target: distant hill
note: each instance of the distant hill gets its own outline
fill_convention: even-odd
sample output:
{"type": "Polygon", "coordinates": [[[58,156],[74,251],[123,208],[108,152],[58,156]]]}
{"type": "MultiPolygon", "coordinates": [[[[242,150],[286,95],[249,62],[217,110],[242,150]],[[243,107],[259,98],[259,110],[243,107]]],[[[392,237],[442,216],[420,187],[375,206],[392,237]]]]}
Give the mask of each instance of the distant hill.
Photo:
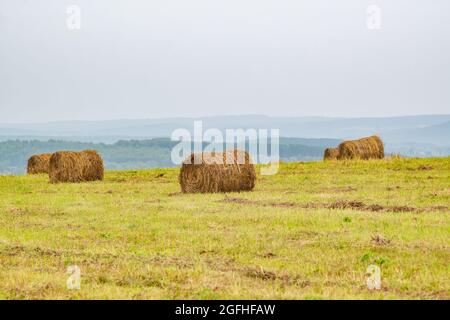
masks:
{"type": "MultiPolygon", "coordinates": [[[[438,126],[450,120],[450,115],[429,115],[394,117],[376,118],[338,118],[316,117],[273,117],[258,115],[244,115],[242,116],[221,116],[197,118],[177,118],[130,120],[93,121],[74,121],[28,124],[0,124],[0,135],[4,138],[9,136],[20,137],[35,137],[39,136],[56,137],[61,139],[81,137],[102,137],[110,143],[111,137],[115,137],[116,141],[121,139],[140,138],[169,137],[175,129],[180,128],[193,129],[194,120],[202,120],[205,128],[217,128],[221,130],[238,128],[273,129],[280,129],[280,135],[284,137],[319,138],[350,139],[373,134],[379,134],[395,141],[404,136],[409,132],[427,127],[438,126]]],[[[427,137],[427,142],[437,141],[434,134],[430,133],[427,137]]]]}
{"type": "Polygon", "coordinates": [[[395,142],[420,143],[430,143],[436,145],[450,146],[450,121],[447,122],[415,129],[399,131],[394,131],[387,134],[387,138],[391,141],[395,142]]]}

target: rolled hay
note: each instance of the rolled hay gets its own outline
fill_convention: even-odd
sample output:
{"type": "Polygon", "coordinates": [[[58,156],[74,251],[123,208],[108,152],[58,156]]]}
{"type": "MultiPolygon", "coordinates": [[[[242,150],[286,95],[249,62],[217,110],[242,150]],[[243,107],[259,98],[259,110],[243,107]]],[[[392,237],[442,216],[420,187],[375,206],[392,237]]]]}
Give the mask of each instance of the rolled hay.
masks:
{"type": "Polygon", "coordinates": [[[338,158],[339,160],[350,159],[360,159],[364,160],[373,159],[380,159],[384,158],[384,145],[381,139],[377,136],[372,136],[357,140],[347,141],[342,142],[338,147],[339,151],[338,158]]]}
{"type": "Polygon", "coordinates": [[[28,160],[27,167],[27,173],[29,174],[33,174],[48,173],[49,171],[49,167],[50,159],[52,155],[51,153],[46,153],[42,154],[39,154],[31,156],[28,160]]]}
{"type": "Polygon", "coordinates": [[[249,191],[254,188],[256,179],[256,174],[254,166],[248,153],[240,150],[230,150],[225,152],[201,153],[192,153],[182,164],[179,176],[179,182],[183,193],[211,193],[241,191],[249,191]]]}
{"type": "Polygon", "coordinates": [[[79,152],[64,151],[56,152],[50,157],[49,175],[51,183],[66,182],[78,182],[103,180],[104,174],[104,167],[102,158],[95,150],[86,150],[79,152]]]}
{"type": "Polygon", "coordinates": [[[335,148],[326,148],[324,152],[324,160],[336,160],[338,158],[339,152],[338,148],[337,147],[335,148]]]}

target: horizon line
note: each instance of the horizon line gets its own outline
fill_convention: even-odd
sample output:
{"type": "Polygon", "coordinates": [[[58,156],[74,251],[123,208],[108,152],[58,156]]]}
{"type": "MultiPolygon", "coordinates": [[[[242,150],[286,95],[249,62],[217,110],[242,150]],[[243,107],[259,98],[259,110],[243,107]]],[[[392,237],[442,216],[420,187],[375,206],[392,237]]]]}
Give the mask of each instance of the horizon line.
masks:
{"type": "Polygon", "coordinates": [[[304,116],[290,116],[284,115],[276,116],[264,114],[228,114],[208,116],[191,116],[169,117],[141,118],[127,118],[105,119],[99,120],[101,119],[92,120],[88,119],[60,120],[45,121],[25,122],[1,122],[0,126],[7,125],[7,126],[18,125],[49,124],[71,122],[88,122],[92,123],[97,122],[105,122],[128,121],[141,121],[164,120],[186,119],[190,119],[194,121],[197,120],[225,117],[256,117],[279,118],[288,118],[292,119],[301,118],[305,119],[310,118],[317,118],[333,120],[344,119],[373,119],[396,118],[400,118],[432,116],[450,116],[450,113],[446,114],[434,113],[424,114],[410,114],[390,116],[322,116],[318,115],[304,116]]]}

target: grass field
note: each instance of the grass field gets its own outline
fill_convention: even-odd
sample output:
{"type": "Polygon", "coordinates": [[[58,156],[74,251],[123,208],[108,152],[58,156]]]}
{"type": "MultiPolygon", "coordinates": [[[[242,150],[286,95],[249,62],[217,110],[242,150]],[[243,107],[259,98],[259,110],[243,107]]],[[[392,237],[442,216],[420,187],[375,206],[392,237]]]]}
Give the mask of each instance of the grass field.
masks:
{"type": "Polygon", "coordinates": [[[179,192],[178,169],[106,172],[105,182],[50,185],[46,176],[0,176],[0,299],[322,299],[450,299],[450,158],[435,159],[396,159],[369,161],[298,163],[281,164],[279,174],[272,176],[259,176],[255,191],[242,193],[185,195],[179,192]],[[367,290],[365,269],[372,263],[381,267],[382,290],[367,290]],[[81,269],[81,290],[69,290],[66,286],[68,265],[78,265],[81,269]]]}

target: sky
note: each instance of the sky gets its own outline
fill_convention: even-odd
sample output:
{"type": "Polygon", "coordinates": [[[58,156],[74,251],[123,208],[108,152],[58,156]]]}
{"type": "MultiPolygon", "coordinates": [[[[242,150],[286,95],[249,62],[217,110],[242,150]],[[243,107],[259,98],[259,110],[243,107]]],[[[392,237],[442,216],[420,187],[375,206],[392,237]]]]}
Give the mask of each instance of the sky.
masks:
{"type": "Polygon", "coordinates": [[[0,123],[57,121],[62,120],[98,120],[252,114],[279,116],[331,116],[336,117],[385,116],[450,113],[450,0],[307,0],[78,0],[0,0],[0,123]]]}

